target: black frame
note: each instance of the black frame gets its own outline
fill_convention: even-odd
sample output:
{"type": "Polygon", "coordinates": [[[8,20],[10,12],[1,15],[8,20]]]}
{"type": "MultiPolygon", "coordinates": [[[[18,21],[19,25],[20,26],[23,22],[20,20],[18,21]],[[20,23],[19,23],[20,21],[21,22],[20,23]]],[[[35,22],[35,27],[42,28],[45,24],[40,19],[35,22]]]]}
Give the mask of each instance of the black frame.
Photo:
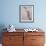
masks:
{"type": "Polygon", "coordinates": [[[34,10],[34,5],[19,5],[19,22],[22,23],[30,23],[34,22],[34,10]],[[33,7],[33,15],[32,19],[33,19],[32,21],[21,21],[21,7],[24,6],[29,6],[33,7]]]}

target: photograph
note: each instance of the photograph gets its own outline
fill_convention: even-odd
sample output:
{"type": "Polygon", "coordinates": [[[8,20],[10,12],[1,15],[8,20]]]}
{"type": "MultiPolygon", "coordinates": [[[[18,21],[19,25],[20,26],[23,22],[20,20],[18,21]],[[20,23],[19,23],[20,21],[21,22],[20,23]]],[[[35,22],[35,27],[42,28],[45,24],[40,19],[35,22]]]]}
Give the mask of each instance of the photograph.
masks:
{"type": "Polygon", "coordinates": [[[46,46],[46,5],[45,7],[46,3],[46,0],[0,0],[0,46],[46,46]]]}
{"type": "Polygon", "coordinates": [[[21,22],[33,22],[34,20],[34,5],[20,5],[19,8],[19,13],[20,17],[19,15],[20,21],[21,22]]]}

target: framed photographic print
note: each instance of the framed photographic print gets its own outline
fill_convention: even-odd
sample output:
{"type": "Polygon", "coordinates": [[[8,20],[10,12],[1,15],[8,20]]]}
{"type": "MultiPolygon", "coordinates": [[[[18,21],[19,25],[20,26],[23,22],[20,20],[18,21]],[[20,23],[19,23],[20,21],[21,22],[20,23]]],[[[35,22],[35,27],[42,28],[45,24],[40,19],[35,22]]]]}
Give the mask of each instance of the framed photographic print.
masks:
{"type": "Polygon", "coordinates": [[[34,22],[34,5],[19,5],[19,21],[22,22],[26,22],[26,23],[30,22],[34,22]]]}

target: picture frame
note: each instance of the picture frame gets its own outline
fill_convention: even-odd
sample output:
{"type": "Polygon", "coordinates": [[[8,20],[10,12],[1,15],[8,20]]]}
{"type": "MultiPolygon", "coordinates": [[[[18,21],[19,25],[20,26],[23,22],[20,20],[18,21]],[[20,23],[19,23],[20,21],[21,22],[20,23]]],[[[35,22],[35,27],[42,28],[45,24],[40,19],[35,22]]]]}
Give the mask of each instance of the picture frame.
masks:
{"type": "Polygon", "coordinates": [[[29,23],[34,22],[34,5],[19,5],[19,22],[26,23],[24,22],[29,23]]]}

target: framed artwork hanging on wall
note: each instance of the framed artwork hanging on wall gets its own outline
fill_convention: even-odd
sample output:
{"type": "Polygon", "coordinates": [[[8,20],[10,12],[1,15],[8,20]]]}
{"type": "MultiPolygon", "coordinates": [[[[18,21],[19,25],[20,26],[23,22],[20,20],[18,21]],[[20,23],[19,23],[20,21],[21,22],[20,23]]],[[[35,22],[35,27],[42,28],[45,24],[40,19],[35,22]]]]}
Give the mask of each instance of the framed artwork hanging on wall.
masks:
{"type": "Polygon", "coordinates": [[[19,22],[25,22],[23,23],[27,22],[26,23],[30,22],[34,22],[34,5],[19,5],[19,22]]]}

